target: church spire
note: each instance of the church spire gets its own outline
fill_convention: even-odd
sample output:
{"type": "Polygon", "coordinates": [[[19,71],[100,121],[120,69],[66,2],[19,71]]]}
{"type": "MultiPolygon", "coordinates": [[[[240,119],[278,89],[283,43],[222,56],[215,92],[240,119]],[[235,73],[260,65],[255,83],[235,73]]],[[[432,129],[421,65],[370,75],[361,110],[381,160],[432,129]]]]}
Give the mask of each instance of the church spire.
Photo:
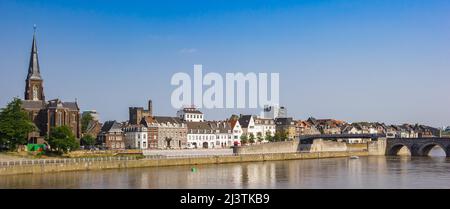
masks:
{"type": "Polygon", "coordinates": [[[36,40],[36,25],[34,25],[34,29],[32,45],[30,59],[28,73],[27,79],[40,80],[42,79],[40,75],[40,71],[38,58],[38,54],[36,40]]]}
{"type": "Polygon", "coordinates": [[[27,79],[26,78],[25,95],[25,100],[41,101],[45,101],[44,91],[43,86],[43,79],[41,78],[39,65],[37,48],[36,39],[36,25],[34,25],[34,31],[32,45],[29,65],[27,79]]]}

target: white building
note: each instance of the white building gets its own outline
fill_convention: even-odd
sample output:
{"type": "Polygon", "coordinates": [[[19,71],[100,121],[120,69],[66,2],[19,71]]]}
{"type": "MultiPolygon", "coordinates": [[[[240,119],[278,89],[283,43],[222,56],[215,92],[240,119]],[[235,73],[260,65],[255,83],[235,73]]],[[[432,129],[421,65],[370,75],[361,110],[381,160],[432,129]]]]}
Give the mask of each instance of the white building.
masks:
{"type": "Polygon", "coordinates": [[[178,117],[183,120],[189,122],[203,122],[204,120],[204,114],[194,107],[189,107],[191,108],[184,108],[178,111],[177,112],[177,117],[178,117]]]}
{"type": "Polygon", "coordinates": [[[229,123],[225,121],[210,121],[206,122],[188,122],[187,125],[188,129],[187,134],[187,147],[197,149],[202,148],[206,149],[217,148],[223,148],[233,146],[233,135],[231,127],[229,123]]]}
{"type": "Polygon", "coordinates": [[[252,134],[256,137],[259,130],[256,128],[255,123],[254,117],[251,115],[240,115],[239,119],[239,123],[241,127],[242,131],[242,133],[248,136],[252,135],[252,134]]]}
{"type": "Polygon", "coordinates": [[[254,120],[255,127],[256,133],[256,137],[260,136],[264,139],[269,132],[270,136],[274,136],[276,132],[276,127],[274,119],[258,118],[255,117],[254,120]]]}
{"type": "Polygon", "coordinates": [[[206,148],[204,149],[211,148],[215,148],[216,137],[215,133],[211,128],[208,123],[209,122],[187,122],[187,147],[190,148],[206,148]]]}
{"type": "Polygon", "coordinates": [[[257,141],[258,137],[260,137],[264,140],[265,137],[268,132],[272,136],[274,136],[276,131],[276,127],[275,122],[273,119],[265,118],[258,118],[257,116],[247,115],[241,115],[239,119],[239,125],[240,123],[242,129],[242,133],[247,135],[248,136],[252,135],[255,137],[255,141],[257,141]]]}
{"type": "Polygon", "coordinates": [[[230,126],[232,131],[232,135],[233,147],[234,145],[235,144],[240,145],[241,143],[240,137],[242,136],[243,132],[242,128],[239,122],[239,120],[231,120],[230,122],[230,126]]]}
{"type": "Polygon", "coordinates": [[[148,130],[145,126],[139,125],[131,125],[133,126],[126,127],[122,129],[124,133],[125,137],[125,147],[128,149],[147,149],[148,147],[148,130]]]}
{"type": "Polygon", "coordinates": [[[265,105],[263,111],[261,115],[262,118],[272,119],[281,118],[286,118],[287,116],[287,110],[285,107],[277,105],[273,105],[269,106],[270,105],[265,105]]]}
{"type": "Polygon", "coordinates": [[[230,147],[234,145],[233,140],[233,135],[232,131],[231,126],[227,121],[213,121],[209,123],[212,129],[215,134],[215,139],[216,139],[215,143],[215,147],[222,147],[222,148],[226,147],[230,147]]]}

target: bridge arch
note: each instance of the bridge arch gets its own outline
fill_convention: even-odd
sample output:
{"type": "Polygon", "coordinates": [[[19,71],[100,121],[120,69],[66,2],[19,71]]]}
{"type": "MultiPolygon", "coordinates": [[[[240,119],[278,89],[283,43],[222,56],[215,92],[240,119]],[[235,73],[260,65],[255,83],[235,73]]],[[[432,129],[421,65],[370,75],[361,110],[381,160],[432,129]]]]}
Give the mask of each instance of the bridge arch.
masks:
{"type": "Polygon", "coordinates": [[[441,148],[448,158],[449,156],[449,152],[450,146],[446,147],[443,145],[439,143],[434,142],[430,142],[423,145],[419,148],[418,153],[419,156],[428,156],[430,152],[433,148],[437,146],[441,148]]]}
{"type": "Polygon", "coordinates": [[[391,146],[390,147],[390,148],[387,153],[388,155],[393,156],[398,155],[398,154],[402,148],[405,149],[405,148],[409,151],[409,155],[412,155],[412,152],[411,147],[410,147],[405,144],[401,143],[396,143],[398,144],[395,144],[391,146]]]}

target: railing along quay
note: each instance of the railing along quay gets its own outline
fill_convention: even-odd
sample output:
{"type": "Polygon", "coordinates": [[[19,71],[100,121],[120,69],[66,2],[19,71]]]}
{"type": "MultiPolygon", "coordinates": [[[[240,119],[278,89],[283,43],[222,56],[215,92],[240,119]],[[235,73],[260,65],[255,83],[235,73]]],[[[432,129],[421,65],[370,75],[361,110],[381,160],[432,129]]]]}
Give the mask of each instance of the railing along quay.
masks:
{"type": "Polygon", "coordinates": [[[90,162],[97,162],[120,161],[138,160],[143,159],[166,159],[189,158],[199,158],[210,157],[229,156],[233,156],[237,154],[219,154],[217,155],[150,155],[142,157],[127,156],[121,157],[109,157],[87,158],[78,158],[56,159],[39,159],[27,160],[5,161],[0,161],[0,167],[20,166],[23,165],[34,165],[57,164],[79,163],[90,162]]]}
{"type": "MultiPolygon", "coordinates": [[[[108,157],[86,158],[77,158],[55,159],[40,159],[28,160],[6,161],[0,161],[0,168],[16,166],[29,165],[35,165],[58,164],[81,163],[90,162],[127,161],[134,160],[171,159],[176,159],[199,158],[219,157],[224,156],[243,156],[250,155],[248,156],[260,155],[287,154],[280,152],[273,152],[271,153],[262,153],[242,154],[238,154],[234,153],[228,154],[202,155],[191,154],[189,155],[149,155],[141,157],[132,156],[114,157],[108,157]]],[[[302,151],[300,152],[294,152],[290,154],[296,153],[299,154],[305,153],[309,153],[302,151]]],[[[351,151],[346,151],[347,153],[351,153],[351,151]]],[[[319,156],[322,153],[318,152],[319,156]]]]}

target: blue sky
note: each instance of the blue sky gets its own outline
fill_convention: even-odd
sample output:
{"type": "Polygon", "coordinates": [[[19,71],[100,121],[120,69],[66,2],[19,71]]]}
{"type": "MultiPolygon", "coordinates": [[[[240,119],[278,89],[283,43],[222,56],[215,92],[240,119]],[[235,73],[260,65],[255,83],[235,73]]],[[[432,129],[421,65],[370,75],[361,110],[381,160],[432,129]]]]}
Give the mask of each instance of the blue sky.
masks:
{"type": "MultiPolygon", "coordinates": [[[[437,126],[450,125],[450,1],[424,0],[330,1],[257,1],[253,0],[235,1],[84,1],[22,1],[0,0],[0,106],[4,105],[15,96],[23,97],[24,86],[34,23],[38,26],[37,36],[41,70],[47,99],[58,98],[68,101],[78,100],[82,109],[97,109],[101,115],[102,120],[127,120],[129,106],[145,106],[147,99],[152,98],[157,115],[176,115],[170,104],[170,95],[175,87],[170,85],[170,77],[177,72],[193,74],[193,64],[203,64],[203,73],[212,72],[280,72],[280,102],[288,108],[289,115],[299,119],[305,119],[310,116],[318,118],[335,118],[351,121],[378,121],[390,123],[422,123],[437,126]]],[[[205,110],[208,119],[223,119],[233,113],[259,113],[260,110],[205,110]]]]}

